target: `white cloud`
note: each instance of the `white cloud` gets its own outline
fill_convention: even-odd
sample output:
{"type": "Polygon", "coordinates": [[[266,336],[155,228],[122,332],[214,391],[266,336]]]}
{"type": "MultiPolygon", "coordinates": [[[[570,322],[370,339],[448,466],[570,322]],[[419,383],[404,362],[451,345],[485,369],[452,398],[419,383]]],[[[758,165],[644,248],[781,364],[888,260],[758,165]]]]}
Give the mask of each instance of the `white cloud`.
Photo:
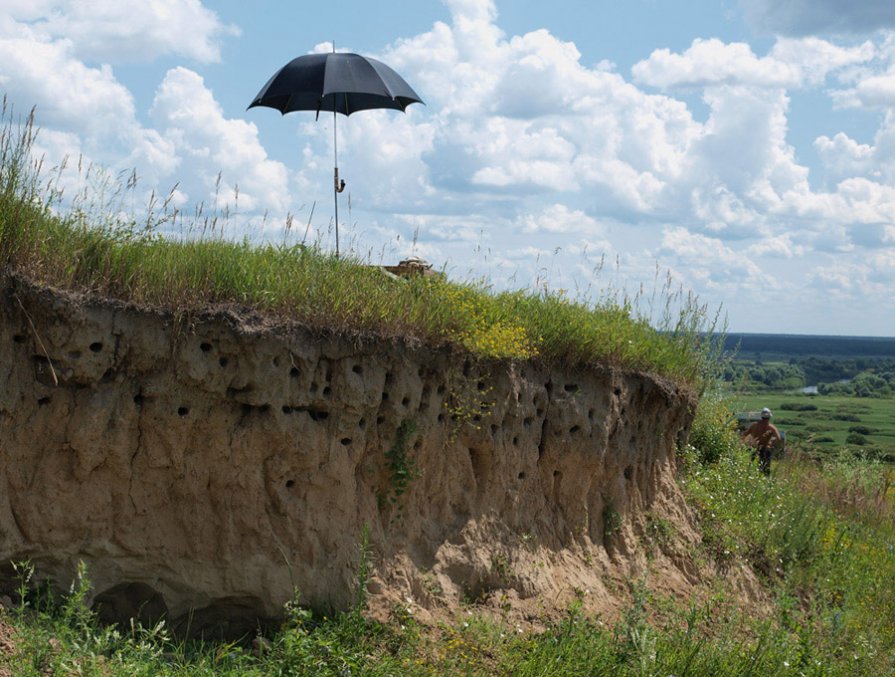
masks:
{"type": "Polygon", "coordinates": [[[862,175],[870,169],[873,157],[873,149],[870,145],[858,143],[843,132],[839,132],[832,138],[825,136],[818,137],[814,142],[815,149],[829,172],[839,177],[851,175],[862,175]]]}
{"type": "Polygon", "coordinates": [[[829,73],[845,67],[866,62],[873,58],[875,51],[873,43],[868,41],[856,47],[845,48],[817,38],[811,37],[800,39],[778,39],[767,56],[758,57],[747,43],[725,43],[715,38],[694,40],[691,46],[679,55],[666,48],[655,50],[648,59],[639,62],[632,67],[632,74],[637,82],[664,89],[704,87],[723,84],[770,88],[791,88],[822,84],[829,73]]]}
{"type": "Polygon", "coordinates": [[[579,210],[573,210],[562,204],[553,204],[537,214],[525,214],[519,220],[520,226],[525,233],[547,232],[554,233],[578,233],[584,235],[591,235],[600,234],[603,230],[596,220],[579,210]]]}
{"type": "Polygon", "coordinates": [[[225,202],[232,208],[237,207],[235,190],[238,185],[238,207],[242,210],[259,212],[267,209],[275,215],[285,215],[290,203],[286,169],[281,163],[270,160],[259,141],[257,126],[243,120],[226,118],[216,100],[199,75],[188,69],[179,67],[168,71],[154,98],[151,114],[162,137],[168,140],[181,163],[180,171],[200,186],[201,193],[193,198],[221,208],[225,202]],[[226,191],[224,195],[214,193],[218,171],[226,191]]]}
{"type": "Polygon", "coordinates": [[[220,57],[220,40],[226,36],[238,35],[238,28],[222,24],[216,14],[204,6],[200,0],[91,0],[87,2],[76,0],[14,0],[7,11],[13,19],[26,23],[36,37],[46,40],[64,40],[79,59],[107,63],[150,61],[165,54],[174,54],[195,59],[201,62],[219,61],[220,57]]]}
{"type": "Polygon", "coordinates": [[[697,38],[683,54],[676,54],[666,48],[655,50],[648,59],[637,63],[631,68],[635,81],[659,88],[690,87],[699,87],[722,84],[743,84],[762,87],[786,87],[798,83],[800,75],[799,70],[784,62],[770,57],[759,58],[753,52],[750,46],[744,43],[726,43],[713,38],[706,40],[697,38]]]}
{"type": "Polygon", "coordinates": [[[685,228],[675,227],[664,230],[659,252],[662,261],[675,271],[675,276],[689,287],[702,289],[712,292],[750,294],[764,288],[775,287],[779,284],[775,275],[763,269],[749,257],[726,246],[720,240],[689,232],[685,228]]]}
{"type": "Polygon", "coordinates": [[[64,40],[50,42],[37,37],[26,27],[18,26],[14,35],[0,36],[0,83],[12,98],[36,106],[41,118],[46,124],[64,129],[77,130],[93,135],[118,127],[132,125],[135,118],[134,100],[129,90],[119,83],[108,66],[92,68],[75,58],[71,42],[64,40]]]}

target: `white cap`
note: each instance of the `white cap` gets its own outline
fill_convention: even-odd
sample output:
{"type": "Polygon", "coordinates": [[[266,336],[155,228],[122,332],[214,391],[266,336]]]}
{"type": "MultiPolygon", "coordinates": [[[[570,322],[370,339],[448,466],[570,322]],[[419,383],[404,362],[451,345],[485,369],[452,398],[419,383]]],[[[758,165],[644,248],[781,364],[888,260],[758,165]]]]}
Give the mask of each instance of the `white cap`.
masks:
{"type": "Polygon", "coordinates": [[[771,418],[772,414],[769,408],[766,407],[761,410],[761,418],[763,419],[767,419],[771,418]]]}

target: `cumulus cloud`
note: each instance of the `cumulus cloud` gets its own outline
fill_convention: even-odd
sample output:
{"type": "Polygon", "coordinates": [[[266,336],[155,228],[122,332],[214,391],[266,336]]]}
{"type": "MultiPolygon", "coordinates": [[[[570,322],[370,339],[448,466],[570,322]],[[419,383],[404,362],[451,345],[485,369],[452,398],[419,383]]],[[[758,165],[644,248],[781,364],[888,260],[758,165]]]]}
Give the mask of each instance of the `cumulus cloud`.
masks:
{"type": "Polygon", "coordinates": [[[763,87],[783,87],[795,85],[800,77],[798,71],[786,63],[770,57],[758,58],[746,43],[726,43],[714,38],[709,40],[698,39],[682,54],[673,53],[667,48],[655,50],[648,59],[633,65],[632,72],[635,80],[644,84],[662,88],[685,87],[701,87],[720,84],[745,84],[763,87]]]}
{"type": "Polygon", "coordinates": [[[874,150],[870,145],[858,143],[843,132],[839,132],[831,138],[823,135],[814,140],[814,147],[829,172],[840,177],[852,175],[862,175],[871,169],[874,150]]]}
{"type": "Polygon", "coordinates": [[[579,210],[574,210],[562,204],[553,204],[537,214],[524,214],[519,220],[522,230],[528,233],[542,232],[563,233],[577,233],[590,235],[599,234],[603,230],[596,220],[579,210]]]}
{"type": "Polygon", "coordinates": [[[725,84],[769,88],[790,88],[822,84],[829,73],[845,67],[866,62],[873,58],[875,52],[874,43],[867,41],[857,47],[845,48],[817,38],[811,37],[800,39],[779,39],[766,57],[758,57],[747,43],[725,43],[717,39],[696,39],[688,49],[678,55],[665,48],[654,51],[649,58],[634,65],[631,72],[636,82],[663,89],[704,87],[725,84]]]}
{"type": "Polygon", "coordinates": [[[219,61],[220,57],[220,39],[240,33],[235,26],[224,25],[215,13],[204,6],[200,0],[93,0],[86,2],[75,0],[12,0],[7,10],[11,19],[22,22],[39,40],[64,41],[78,58],[101,63],[150,61],[164,54],[174,54],[191,58],[201,62],[219,61]]]}
{"type": "Polygon", "coordinates": [[[888,0],[863,0],[857,3],[850,0],[788,0],[784,3],[777,0],[739,0],[748,21],[758,30],[779,35],[802,36],[824,34],[866,34],[882,29],[895,28],[895,5],[888,0]]]}
{"type": "Polygon", "coordinates": [[[239,186],[238,205],[248,211],[269,210],[277,215],[286,213],[289,203],[287,174],[283,164],[268,159],[259,141],[257,125],[238,119],[227,119],[216,100],[199,75],[188,69],[178,67],[169,71],[157,90],[150,113],[161,135],[171,142],[181,162],[181,171],[203,185],[205,192],[196,198],[211,203],[217,200],[220,208],[226,201],[237,202],[235,191],[239,186]],[[233,190],[232,196],[214,192],[219,171],[225,186],[233,190]]]}

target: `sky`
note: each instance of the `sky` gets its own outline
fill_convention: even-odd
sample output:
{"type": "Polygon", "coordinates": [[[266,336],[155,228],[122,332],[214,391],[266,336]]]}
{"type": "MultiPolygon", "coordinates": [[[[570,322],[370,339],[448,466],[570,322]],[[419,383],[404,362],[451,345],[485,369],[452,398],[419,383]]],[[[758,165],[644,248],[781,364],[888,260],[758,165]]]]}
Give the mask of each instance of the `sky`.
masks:
{"type": "MultiPolygon", "coordinates": [[[[69,197],[88,191],[137,218],[149,209],[218,215],[216,236],[289,244],[312,242],[333,250],[333,117],[246,107],[273,73],[296,56],[335,49],[379,58],[398,72],[425,101],[400,111],[365,111],[337,121],[340,176],[348,183],[340,198],[340,249],[376,264],[418,255],[457,280],[486,279],[496,289],[544,289],[582,299],[628,298],[640,314],[659,323],[667,287],[694,293],[711,314],[720,312],[731,332],[895,336],[895,4],[889,0],[629,0],[623,3],[598,0],[408,0],[317,3],[227,0],[5,0],[0,8],[0,92],[20,115],[34,107],[39,133],[35,150],[69,197]]],[[[158,228],[173,237],[197,234],[183,219],[163,222],[158,228]]]]}

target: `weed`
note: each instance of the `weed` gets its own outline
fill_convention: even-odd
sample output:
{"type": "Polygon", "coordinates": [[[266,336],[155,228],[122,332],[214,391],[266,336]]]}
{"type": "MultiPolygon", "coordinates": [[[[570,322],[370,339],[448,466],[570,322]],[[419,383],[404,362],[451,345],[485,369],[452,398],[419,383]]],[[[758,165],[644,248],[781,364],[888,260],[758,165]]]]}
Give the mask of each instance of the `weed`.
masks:
{"type": "Polygon", "coordinates": [[[368,587],[372,571],[372,549],[370,543],[370,534],[369,525],[364,523],[361,529],[358,547],[358,560],[355,575],[354,590],[353,611],[358,614],[364,611],[367,603],[368,587]]]}
{"type": "Polygon", "coordinates": [[[603,535],[604,539],[609,539],[615,535],[620,529],[622,525],[622,518],[612,502],[608,501],[604,503],[602,511],[603,535]]]}
{"type": "Polygon", "coordinates": [[[386,465],[390,475],[390,482],[393,494],[389,500],[394,503],[398,498],[406,492],[412,481],[419,476],[414,460],[408,456],[408,449],[411,445],[411,440],[416,432],[416,424],[412,419],[406,419],[400,424],[397,430],[395,440],[391,448],[385,453],[386,465]]]}

